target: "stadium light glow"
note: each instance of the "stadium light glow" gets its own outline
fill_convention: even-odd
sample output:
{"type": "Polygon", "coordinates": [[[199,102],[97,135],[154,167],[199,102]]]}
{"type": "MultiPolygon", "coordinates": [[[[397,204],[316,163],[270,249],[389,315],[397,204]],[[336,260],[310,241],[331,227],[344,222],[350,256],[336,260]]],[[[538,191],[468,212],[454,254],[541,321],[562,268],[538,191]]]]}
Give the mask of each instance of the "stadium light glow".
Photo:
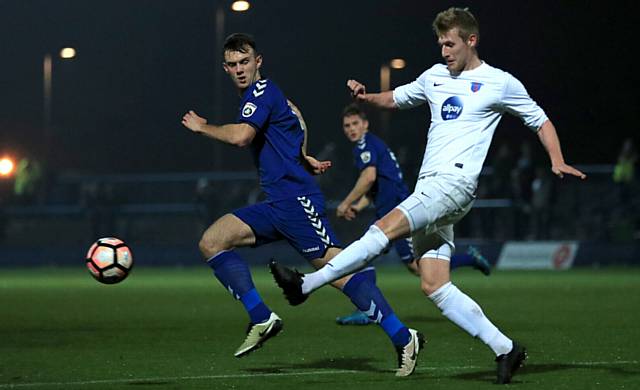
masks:
{"type": "Polygon", "coordinates": [[[64,59],[71,59],[75,57],[76,55],[77,54],[75,49],[70,47],[66,47],[60,50],[60,57],[64,59]]]}
{"type": "Polygon", "coordinates": [[[401,69],[405,68],[406,64],[405,60],[400,58],[395,58],[397,59],[392,59],[390,62],[390,66],[394,69],[401,69]]]}
{"type": "Polygon", "coordinates": [[[0,177],[9,177],[13,173],[15,166],[13,160],[7,157],[4,157],[0,159],[0,177]]]}
{"type": "Polygon", "coordinates": [[[231,6],[231,9],[236,12],[242,12],[247,11],[250,7],[250,3],[247,1],[241,0],[237,0],[239,1],[234,1],[231,6]]]}

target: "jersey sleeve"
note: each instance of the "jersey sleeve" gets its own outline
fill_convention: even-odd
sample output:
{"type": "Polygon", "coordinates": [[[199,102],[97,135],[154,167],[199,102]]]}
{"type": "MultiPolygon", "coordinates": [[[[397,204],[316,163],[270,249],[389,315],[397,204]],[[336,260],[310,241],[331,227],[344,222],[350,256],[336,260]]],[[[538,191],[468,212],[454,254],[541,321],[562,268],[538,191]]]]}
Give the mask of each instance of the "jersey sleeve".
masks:
{"type": "Polygon", "coordinates": [[[522,119],[525,125],[533,131],[537,132],[548,118],[543,109],[530,97],[523,84],[518,79],[507,73],[507,79],[502,100],[502,105],[505,111],[522,119]]]}
{"type": "Polygon", "coordinates": [[[354,150],[355,165],[359,171],[361,171],[370,166],[376,166],[378,158],[376,150],[370,143],[366,143],[362,149],[358,145],[354,150]]]}
{"type": "Polygon", "coordinates": [[[252,88],[252,90],[242,105],[236,119],[237,123],[247,123],[251,125],[258,131],[264,128],[270,117],[273,106],[273,94],[277,92],[277,88],[272,88],[269,84],[267,80],[259,80],[252,88]]]}
{"type": "Polygon", "coordinates": [[[426,86],[427,71],[424,71],[417,79],[410,83],[395,88],[393,92],[393,98],[394,102],[398,108],[403,109],[419,106],[427,101],[426,86]]]}

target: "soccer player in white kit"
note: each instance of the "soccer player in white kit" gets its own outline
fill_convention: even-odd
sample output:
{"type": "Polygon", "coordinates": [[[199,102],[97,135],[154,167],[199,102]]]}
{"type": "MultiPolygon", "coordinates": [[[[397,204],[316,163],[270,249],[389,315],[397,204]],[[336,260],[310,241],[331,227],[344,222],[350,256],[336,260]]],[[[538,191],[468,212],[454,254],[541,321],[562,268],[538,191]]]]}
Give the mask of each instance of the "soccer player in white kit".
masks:
{"type": "Polygon", "coordinates": [[[347,84],[356,99],[380,108],[412,108],[428,102],[431,113],[431,121],[426,149],[418,179],[413,194],[369,228],[365,235],[353,243],[318,271],[304,275],[272,261],[270,270],[292,305],[302,303],[311,292],[328,283],[365,266],[376,257],[394,240],[411,234],[416,252],[422,254],[419,264],[422,291],[433,301],[446,317],[473,336],[479,338],[493,350],[497,357],[497,383],[509,383],[514,372],[526,358],[525,348],[504,335],[484,314],[478,304],[451,282],[449,272],[449,261],[454,249],[453,225],[469,212],[474,201],[477,182],[495,130],[503,114],[507,112],[521,118],[526,126],[535,132],[549,155],[552,172],[561,178],[566,174],[586,178],[583,173],[565,163],[555,128],[542,109],[532,100],[521,82],[511,75],[484,62],[478,57],[479,29],[476,19],[467,9],[451,8],[438,14],[433,25],[446,64],[437,64],[424,72],[414,81],[390,91],[374,94],[366,93],[365,85],[350,79],[347,84]]]}

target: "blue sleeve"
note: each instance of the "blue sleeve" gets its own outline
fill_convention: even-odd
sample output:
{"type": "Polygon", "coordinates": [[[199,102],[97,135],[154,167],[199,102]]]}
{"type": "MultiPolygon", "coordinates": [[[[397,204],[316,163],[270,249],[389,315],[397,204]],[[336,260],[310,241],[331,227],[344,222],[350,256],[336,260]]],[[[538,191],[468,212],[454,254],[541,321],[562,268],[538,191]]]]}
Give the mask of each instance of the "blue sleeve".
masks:
{"type": "Polygon", "coordinates": [[[363,148],[357,147],[354,150],[355,164],[359,171],[361,171],[370,166],[376,166],[377,162],[377,153],[375,148],[370,143],[366,143],[363,148]]]}
{"type": "Polygon", "coordinates": [[[239,123],[248,123],[258,130],[262,130],[268,122],[273,108],[273,100],[271,95],[275,93],[274,88],[270,88],[266,80],[260,80],[255,85],[244,102],[236,120],[239,123]]]}

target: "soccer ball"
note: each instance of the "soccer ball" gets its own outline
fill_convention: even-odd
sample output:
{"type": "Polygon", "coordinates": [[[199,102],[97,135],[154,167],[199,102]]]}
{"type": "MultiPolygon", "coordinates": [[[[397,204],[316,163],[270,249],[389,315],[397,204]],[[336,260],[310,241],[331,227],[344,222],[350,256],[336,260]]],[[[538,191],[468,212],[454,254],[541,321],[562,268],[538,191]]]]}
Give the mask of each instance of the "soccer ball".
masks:
{"type": "Polygon", "coordinates": [[[117,283],[125,279],[131,270],[133,265],[133,259],[131,251],[123,241],[117,238],[109,237],[99,239],[91,246],[86,255],[86,265],[91,275],[100,282],[106,284],[112,284],[117,283]]]}

